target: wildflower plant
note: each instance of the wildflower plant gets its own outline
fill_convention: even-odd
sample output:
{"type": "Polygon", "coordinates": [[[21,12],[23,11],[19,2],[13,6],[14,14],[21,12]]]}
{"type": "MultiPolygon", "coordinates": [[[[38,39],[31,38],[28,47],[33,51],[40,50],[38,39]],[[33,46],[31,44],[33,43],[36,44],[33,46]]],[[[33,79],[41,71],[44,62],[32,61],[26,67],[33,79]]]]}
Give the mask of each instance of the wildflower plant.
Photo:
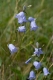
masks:
{"type": "MultiPolygon", "coordinates": [[[[36,19],[32,17],[29,17],[28,20],[29,23],[30,21],[30,31],[34,30],[35,32],[38,28],[38,26],[37,26],[35,21],[36,19]]],[[[20,23],[20,24],[24,22],[26,22],[26,18],[24,14],[24,12],[20,12],[20,13],[16,15],[16,18],[18,18],[18,23],[20,23]]],[[[42,54],[43,54],[43,50],[42,52],[41,48],[35,48],[34,55],[31,56],[33,56],[37,55],[39,58],[41,53],[42,54]]],[[[41,65],[41,63],[37,61],[34,61],[33,64],[36,69],[36,70],[40,69],[41,65]]],[[[35,79],[35,73],[32,71],[31,71],[29,76],[29,80],[31,80],[35,79]]],[[[24,26],[20,26],[18,29],[19,32],[25,32],[25,26],[23,25],[24,26]]],[[[43,68],[43,71],[44,75],[48,75],[49,73],[47,69],[45,68],[43,68]]],[[[29,64],[29,63],[32,59],[32,57],[28,59],[25,63],[25,64],[29,64]]],[[[25,9],[24,7],[23,10],[25,9]]]]}
{"type": "MultiPolygon", "coordinates": [[[[13,5],[9,5],[8,4],[7,10],[6,10],[2,8],[1,7],[2,11],[0,12],[3,13],[3,11],[5,11],[4,14],[2,15],[2,13],[0,19],[1,18],[0,22],[1,20],[1,26],[4,28],[0,28],[0,35],[1,33],[0,40],[0,58],[1,56],[0,65],[0,73],[1,75],[0,80],[7,80],[5,79],[10,80],[53,80],[53,62],[52,64],[53,60],[53,40],[52,42],[53,38],[53,34],[52,36],[53,31],[52,26],[53,28],[52,18],[53,20],[52,13],[53,13],[52,10],[53,10],[52,6],[53,0],[51,4],[50,1],[46,0],[48,1],[42,0],[42,2],[37,0],[38,1],[35,1],[31,0],[32,1],[28,0],[26,2],[27,3],[23,3],[26,1],[20,0],[14,0],[12,2],[13,5]],[[16,6],[15,4],[14,6],[15,2],[16,1],[16,6]],[[30,4],[31,3],[32,5],[27,5],[30,4]],[[4,17],[6,14],[6,18],[4,17]],[[3,27],[6,26],[6,28],[3,27]],[[23,10],[22,8],[23,5],[23,10]],[[25,5],[23,4],[27,4],[25,5]],[[39,3],[40,2],[42,3],[39,3]]],[[[4,1],[3,6],[5,7],[6,3],[7,5],[7,0],[6,2],[4,1]]],[[[10,4],[11,0],[10,2],[8,1],[9,4],[10,4]]]]}

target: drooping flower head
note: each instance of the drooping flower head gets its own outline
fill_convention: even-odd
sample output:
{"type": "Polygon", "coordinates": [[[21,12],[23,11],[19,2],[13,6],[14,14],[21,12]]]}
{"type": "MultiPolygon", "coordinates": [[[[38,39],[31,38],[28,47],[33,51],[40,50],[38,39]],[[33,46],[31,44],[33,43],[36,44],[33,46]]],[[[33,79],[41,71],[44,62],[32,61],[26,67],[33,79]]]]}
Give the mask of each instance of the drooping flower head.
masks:
{"type": "Polygon", "coordinates": [[[13,44],[9,44],[8,47],[11,53],[16,53],[18,49],[17,50],[17,46],[16,48],[13,44]]]}
{"type": "Polygon", "coordinates": [[[21,12],[17,14],[16,14],[15,18],[19,19],[18,20],[18,23],[22,24],[23,22],[27,22],[25,15],[25,13],[23,11],[21,12]]]}
{"type": "Polygon", "coordinates": [[[49,73],[50,74],[47,68],[45,67],[44,66],[43,71],[43,72],[46,77],[49,73]]]}
{"type": "Polygon", "coordinates": [[[32,71],[34,70],[30,71],[29,78],[29,80],[32,80],[36,78],[34,71],[32,71]]]}
{"type": "Polygon", "coordinates": [[[37,61],[34,61],[33,65],[34,65],[37,70],[40,69],[41,65],[41,63],[37,61]]]}
{"type": "Polygon", "coordinates": [[[17,32],[25,32],[26,30],[25,26],[21,26],[20,27],[19,26],[17,30],[19,31],[17,32]]]}
{"type": "Polygon", "coordinates": [[[34,21],[34,18],[33,17],[29,17],[28,20],[29,22],[34,21]]]}
{"type": "Polygon", "coordinates": [[[30,28],[31,32],[33,29],[34,31],[37,30],[38,26],[36,24],[34,19],[32,22],[31,20],[30,26],[31,26],[30,28]]]}

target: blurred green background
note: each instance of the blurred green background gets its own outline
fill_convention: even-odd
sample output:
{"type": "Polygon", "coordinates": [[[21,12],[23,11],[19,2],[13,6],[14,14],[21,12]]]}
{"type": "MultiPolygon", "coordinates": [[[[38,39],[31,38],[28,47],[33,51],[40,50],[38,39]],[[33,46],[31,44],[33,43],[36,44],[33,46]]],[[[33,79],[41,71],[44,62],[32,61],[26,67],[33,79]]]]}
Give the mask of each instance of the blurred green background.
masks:
{"type": "Polygon", "coordinates": [[[0,0],[0,80],[26,80],[27,76],[28,77],[30,70],[33,70],[31,69],[35,70],[36,75],[36,77],[37,75],[36,80],[53,80],[53,0],[0,0]],[[22,11],[24,5],[28,6],[31,5],[32,5],[31,7],[27,7],[26,10],[26,17],[28,18],[30,16],[37,18],[37,21],[36,19],[37,26],[39,26],[38,30],[34,32],[32,31],[31,33],[30,29],[30,25],[28,22],[26,25],[26,29],[27,29],[26,33],[19,33],[21,34],[17,33],[16,35],[16,30],[20,25],[18,23],[17,19],[15,19],[15,15],[21,11],[22,11]],[[40,43],[39,44],[39,48],[40,46],[44,52],[44,55],[41,55],[40,58],[36,57],[34,57],[34,59],[27,65],[24,64],[25,61],[29,58],[30,58],[34,51],[33,45],[34,46],[36,47],[36,42],[40,43]],[[47,67],[49,70],[51,74],[46,77],[43,76],[42,68],[37,72],[32,65],[32,64],[34,60],[37,60],[42,62],[43,66],[47,67]],[[7,46],[7,44],[11,44],[10,43],[14,44],[17,47],[19,47],[19,51],[16,53],[12,55],[11,55],[7,46]]]}

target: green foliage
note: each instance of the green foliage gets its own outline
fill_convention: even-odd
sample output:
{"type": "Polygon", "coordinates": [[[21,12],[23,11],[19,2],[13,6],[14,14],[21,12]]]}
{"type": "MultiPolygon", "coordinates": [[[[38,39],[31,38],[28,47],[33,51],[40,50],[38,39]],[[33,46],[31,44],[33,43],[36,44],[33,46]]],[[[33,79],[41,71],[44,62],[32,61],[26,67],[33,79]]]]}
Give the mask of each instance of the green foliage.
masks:
{"type": "Polygon", "coordinates": [[[45,78],[42,72],[40,74],[39,73],[39,71],[36,75],[39,77],[36,79],[39,80],[53,80],[53,0],[33,0],[35,1],[31,0],[0,0],[0,73],[1,77],[0,80],[26,80],[26,79],[28,76],[31,68],[32,68],[34,67],[27,65],[27,66],[23,63],[29,58],[30,58],[33,53],[34,49],[33,45],[34,46],[36,47],[36,42],[39,42],[39,47],[41,47],[43,49],[44,53],[44,55],[40,56],[40,58],[37,57],[37,56],[31,61],[36,60],[41,61],[43,66],[47,66],[48,67],[51,74],[47,77],[45,78]],[[32,5],[31,7],[27,7],[26,12],[27,19],[30,16],[37,18],[36,22],[39,27],[37,31],[35,32],[32,31],[31,33],[30,29],[30,25],[28,22],[26,25],[26,29],[27,29],[26,33],[20,34],[17,32],[16,34],[16,29],[20,26],[15,18],[15,14],[16,14],[21,11],[22,11],[22,9],[25,4],[27,6],[32,5]],[[13,43],[13,44],[17,46],[15,47],[19,47],[19,52],[18,52],[12,56],[11,55],[7,46],[7,44],[9,44],[9,43],[13,43]],[[19,71],[17,68],[17,66],[19,66],[21,70],[19,71]],[[27,69],[26,73],[24,76],[25,70],[26,69],[27,69]],[[24,70],[24,74],[23,72],[24,70]],[[38,76],[38,74],[40,75],[38,76]]]}
{"type": "Polygon", "coordinates": [[[2,59],[0,57],[0,68],[2,64],[2,59]]]}

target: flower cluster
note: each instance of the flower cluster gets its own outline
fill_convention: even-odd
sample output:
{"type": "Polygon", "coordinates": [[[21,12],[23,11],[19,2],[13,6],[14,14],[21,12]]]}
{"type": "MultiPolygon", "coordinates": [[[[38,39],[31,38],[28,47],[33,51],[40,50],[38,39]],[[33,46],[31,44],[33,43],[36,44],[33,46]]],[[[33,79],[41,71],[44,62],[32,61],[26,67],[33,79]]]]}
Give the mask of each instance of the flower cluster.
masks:
{"type": "MultiPolygon", "coordinates": [[[[17,14],[16,14],[15,18],[19,19],[18,20],[18,23],[21,24],[28,22],[30,22],[30,30],[32,31],[33,30],[37,30],[38,27],[35,22],[36,19],[32,17],[30,17],[27,19],[26,20],[25,13],[23,11],[21,12],[17,14]]],[[[26,29],[25,24],[24,26],[20,26],[18,29],[19,32],[25,32],[26,31],[25,27],[26,29]]]]}
{"type": "MultiPolygon", "coordinates": [[[[27,19],[26,18],[24,10],[26,8],[23,8],[23,11],[19,12],[21,13],[16,14],[15,18],[19,19],[18,20],[18,22],[21,26],[20,25],[17,29],[18,32],[25,32],[26,31],[26,27],[23,23],[29,22],[30,24],[30,31],[32,31],[33,29],[33,31],[37,30],[38,26],[37,27],[35,20],[36,22],[36,18],[30,17],[27,19]]],[[[41,54],[43,54],[43,52],[41,48],[35,48],[35,51],[34,51],[32,56],[36,56],[35,55],[39,57],[40,57],[41,54]]],[[[9,44],[8,47],[10,51],[12,54],[17,52],[18,51],[17,46],[16,48],[13,44],[9,44]]],[[[34,60],[33,65],[37,71],[38,70],[40,69],[42,65],[41,62],[35,61],[34,60]]],[[[32,80],[36,78],[35,72],[33,70],[31,71],[30,71],[29,75],[28,79],[29,77],[29,80],[32,80]]],[[[43,67],[43,72],[46,77],[48,74],[50,74],[47,68],[45,67],[43,67]]],[[[28,64],[32,59],[32,57],[28,59],[25,63],[26,64],[28,64]]]]}
{"type": "MultiPolygon", "coordinates": [[[[35,80],[36,78],[36,76],[34,71],[30,71],[29,78],[29,80],[35,80]]],[[[50,74],[47,68],[45,67],[44,66],[43,71],[43,72],[46,77],[49,73],[50,74]]]]}
{"type": "MultiPolygon", "coordinates": [[[[33,56],[37,55],[39,58],[42,53],[43,55],[43,52],[41,48],[35,48],[34,54],[31,56],[33,56]]],[[[40,69],[42,65],[41,62],[35,61],[34,60],[33,65],[37,71],[38,70],[40,69]]],[[[36,76],[34,71],[30,71],[29,78],[29,80],[32,80],[36,78],[35,76],[36,76]]],[[[47,68],[45,67],[43,67],[43,72],[45,77],[46,76],[49,74],[50,74],[47,68]]],[[[25,63],[26,64],[28,64],[32,59],[32,57],[28,59],[25,63]]]]}

